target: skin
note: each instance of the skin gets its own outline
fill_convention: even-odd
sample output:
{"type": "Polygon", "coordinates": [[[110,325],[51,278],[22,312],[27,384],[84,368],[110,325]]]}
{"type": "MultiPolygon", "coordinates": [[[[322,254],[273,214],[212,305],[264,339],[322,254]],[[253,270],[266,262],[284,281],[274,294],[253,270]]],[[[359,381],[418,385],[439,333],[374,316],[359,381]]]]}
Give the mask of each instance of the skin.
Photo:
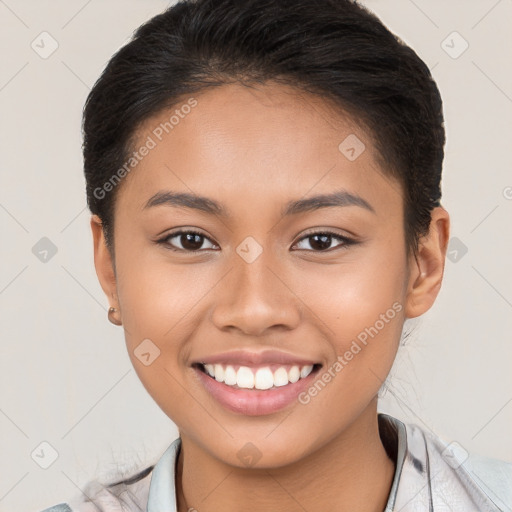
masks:
{"type": "MultiPolygon", "coordinates": [[[[380,440],[377,419],[377,394],[394,361],[405,319],[420,316],[433,305],[442,281],[449,230],[449,215],[441,206],[433,210],[429,234],[421,239],[418,255],[406,254],[401,186],[379,169],[370,137],[347,116],[335,112],[325,101],[281,85],[269,84],[252,88],[232,84],[195,94],[198,103],[120,184],[115,207],[115,261],[106,246],[99,217],[91,217],[96,271],[103,289],[125,330],[126,345],[136,372],[150,395],[178,427],[183,442],[177,470],[178,510],[183,512],[193,507],[200,512],[228,510],[247,511],[317,511],[334,510],[382,511],[387,501],[395,469],[380,440]],[[230,411],[212,399],[200,382],[190,363],[206,356],[240,348],[257,352],[270,347],[323,364],[320,375],[348,350],[357,335],[373,324],[397,301],[403,309],[306,405],[295,402],[276,413],[251,417],[230,411]],[[369,202],[374,212],[356,205],[320,209],[280,218],[281,209],[289,201],[331,192],[343,188],[369,202]],[[162,190],[196,193],[214,199],[227,208],[232,217],[222,218],[195,210],[164,205],[143,209],[150,196],[162,190]],[[198,242],[199,252],[174,252],[155,242],[178,227],[198,229],[206,236],[198,242]],[[356,134],[367,148],[355,161],[348,160],[337,147],[349,134],[356,134]],[[333,236],[327,251],[320,251],[310,235],[328,229],[359,242],[346,246],[333,236]],[[134,354],[135,348],[147,337],[160,349],[160,356],[145,367],[134,354]],[[235,250],[250,235],[263,248],[260,257],[248,264],[235,250]],[[262,453],[259,462],[248,468],[236,454],[249,441],[262,453]]],[[[164,111],[148,120],[139,130],[139,147],[159,123],[168,120],[173,111],[164,111]]],[[[184,248],[187,240],[179,236],[166,240],[177,248],[184,248]]]]}

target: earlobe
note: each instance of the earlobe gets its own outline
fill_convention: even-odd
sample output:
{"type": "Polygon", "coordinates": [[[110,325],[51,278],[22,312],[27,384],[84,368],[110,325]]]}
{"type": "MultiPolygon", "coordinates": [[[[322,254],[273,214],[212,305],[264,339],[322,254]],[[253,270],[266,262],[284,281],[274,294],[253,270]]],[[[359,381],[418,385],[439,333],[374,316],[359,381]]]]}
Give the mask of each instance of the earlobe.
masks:
{"type": "Polygon", "coordinates": [[[429,233],[419,241],[418,253],[411,257],[408,289],[406,301],[405,318],[415,318],[429,310],[432,306],[440,290],[443,278],[450,225],[448,212],[442,207],[435,207],[432,213],[429,233]]]}
{"type": "MultiPolygon", "coordinates": [[[[109,312],[109,320],[113,314],[111,309],[115,307],[115,313],[119,315],[119,306],[117,296],[117,285],[114,267],[111,254],[107,246],[104,234],[103,227],[101,220],[97,215],[92,215],[90,223],[93,237],[94,251],[94,262],[97,276],[101,286],[108,299],[110,307],[109,312]]],[[[121,325],[120,319],[116,319],[116,325],[121,325]]]]}

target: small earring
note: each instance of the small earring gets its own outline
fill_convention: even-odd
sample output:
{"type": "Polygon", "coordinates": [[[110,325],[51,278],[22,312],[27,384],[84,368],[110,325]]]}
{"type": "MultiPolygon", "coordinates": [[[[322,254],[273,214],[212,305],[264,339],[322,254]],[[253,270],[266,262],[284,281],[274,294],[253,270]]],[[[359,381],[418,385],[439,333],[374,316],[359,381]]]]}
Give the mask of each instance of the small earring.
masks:
{"type": "Polygon", "coordinates": [[[114,314],[117,310],[116,308],[112,307],[110,307],[108,311],[108,317],[109,321],[115,325],[119,326],[122,325],[122,322],[116,318],[115,319],[114,314]]]}

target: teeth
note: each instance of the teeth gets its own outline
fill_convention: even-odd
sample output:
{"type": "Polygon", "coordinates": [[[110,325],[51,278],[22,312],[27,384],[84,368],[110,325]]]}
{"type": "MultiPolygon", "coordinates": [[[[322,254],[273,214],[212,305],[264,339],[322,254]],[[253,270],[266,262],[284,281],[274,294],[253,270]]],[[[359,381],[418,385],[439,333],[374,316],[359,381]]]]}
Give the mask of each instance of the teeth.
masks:
{"type": "Polygon", "coordinates": [[[300,371],[298,366],[292,366],[288,373],[288,378],[290,382],[294,383],[298,381],[300,377],[300,371]]]}
{"type": "Polygon", "coordinates": [[[223,367],[219,364],[215,364],[214,367],[214,372],[215,380],[222,382],[224,381],[224,371],[223,367]]]}
{"type": "Polygon", "coordinates": [[[255,375],[255,380],[254,378],[255,383],[254,385],[256,389],[262,390],[271,388],[274,384],[274,380],[273,375],[269,367],[265,367],[267,368],[262,368],[258,369],[255,375]]]}
{"type": "Polygon", "coordinates": [[[224,382],[229,385],[235,385],[237,382],[237,373],[231,365],[230,365],[226,367],[226,368],[224,376],[224,382]]]}
{"type": "Polygon", "coordinates": [[[287,370],[283,367],[281,367],[274,372],[274,386],[278,387],[283,386],[289,383],[287,370]]]}
{"type": "Polygon", "coordinates": [[[261,367],[254,371],[250,368],[245,366],[240,366],[236,371],[232,365],[224,366],[220,364],[205,364],[204,366],[206,373],[219,382],[223,382],[230,386],[237,386],[240,388],[265,390],[274,387],[280,387],[288,384],[297,382],[299,379],[307,377],[313,370],[313,365],[308,365],[301,367],[297,365],[291,366],[288,370],[285,366],[280,367],[273,371],[268,367],[261,367]]]}
{"type": "Polygon", "coordinates": [[[308,376],[311,372],[313,368],[313,365],[303,366],[300,372],[300,378],[304,378],[308,376]]]}
{"type": "Polygon", "coordinates": [[[237,373],[237,385],[241,388],[245,388],[249,389],[254,388],[254,375],[250,368],[241,366],[237,373]]]}

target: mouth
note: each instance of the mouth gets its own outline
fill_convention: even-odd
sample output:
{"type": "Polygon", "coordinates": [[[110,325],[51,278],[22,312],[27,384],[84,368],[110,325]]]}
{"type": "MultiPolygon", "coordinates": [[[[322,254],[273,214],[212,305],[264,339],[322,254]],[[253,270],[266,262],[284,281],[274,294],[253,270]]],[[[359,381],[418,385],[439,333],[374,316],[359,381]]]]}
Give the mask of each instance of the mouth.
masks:
{"type": "Polygon", "coordinates": [[[271,363],[256,365],[228,363],[204,363],[196,362],[191,365],[206,392],[220,405],[229,411],[248,416],[255,416],[268,415],[281,411],[287,407],[299,403],[298,396],[311,385],[323,364],[300,364],[288,365],[280,363],[271,363]]]}
{"type": "Polygon", "coordinates": [[[217,382],[222,383],[234,389],[240,389],[267,390],[281,388],[297,382],[313,374],[318,372],[322,365],[317,363],[306,365],[287,365],[271,364],[256,366],[247,366],[238,364],[218,364],[194,363],[192,366],[217,382]]]}

